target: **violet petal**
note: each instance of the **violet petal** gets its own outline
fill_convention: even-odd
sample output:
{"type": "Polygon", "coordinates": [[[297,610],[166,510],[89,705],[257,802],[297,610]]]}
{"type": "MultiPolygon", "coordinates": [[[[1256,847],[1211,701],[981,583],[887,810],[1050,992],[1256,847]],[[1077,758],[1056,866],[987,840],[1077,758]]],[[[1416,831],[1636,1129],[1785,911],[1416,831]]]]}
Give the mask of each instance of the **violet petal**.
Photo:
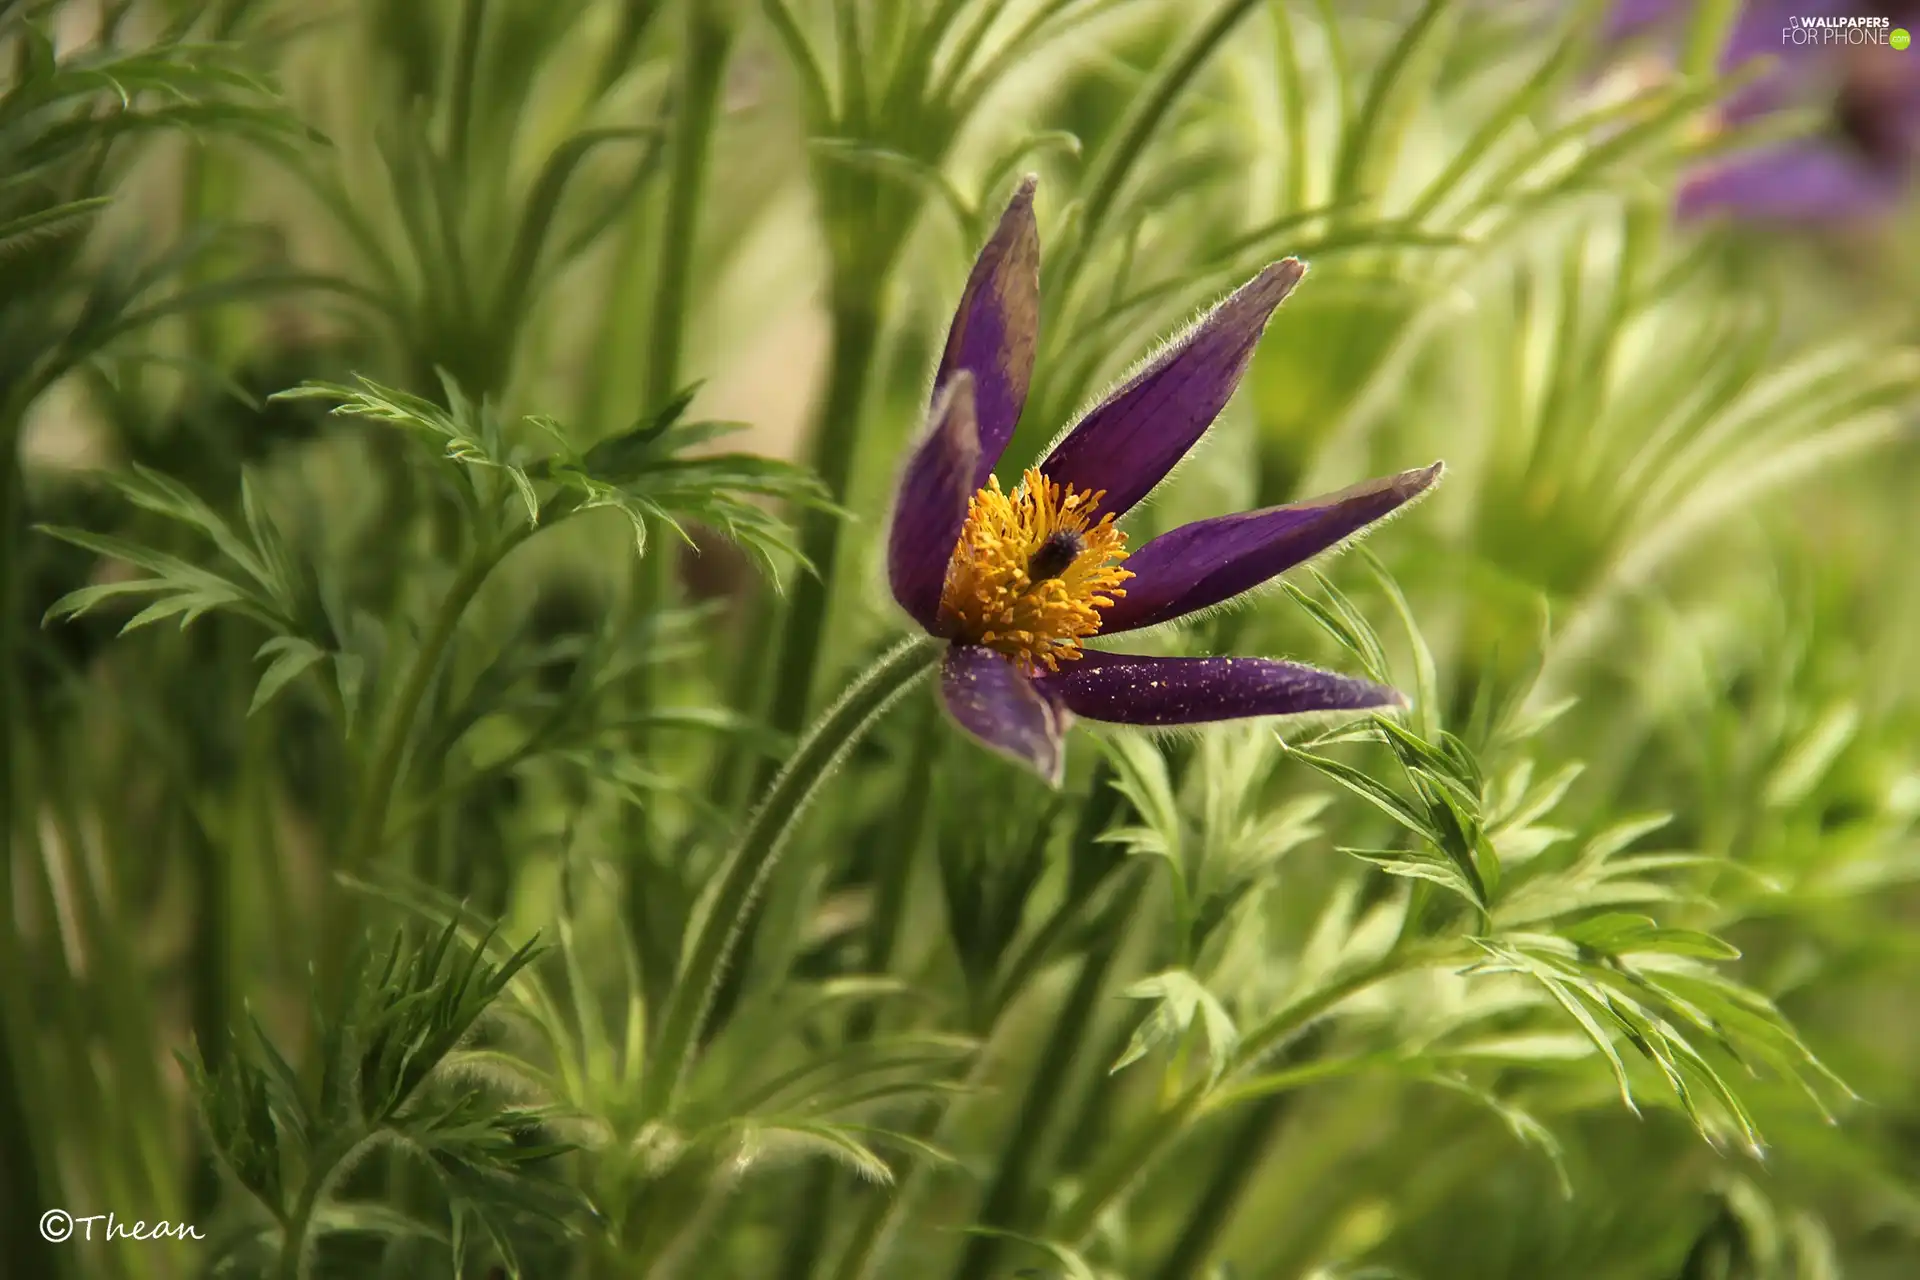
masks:
{"type": "Polygon", "coordinates": [[[1835,146],[1806,141],[1765,149],[1719,163],[1688,180],[1680,191],[1677,214],[1685,220],[1720,214],[1761,221],[1808,222],[1841,221],[1885,213],[1898,203],[1902,186],[1899,174],[1877,170],[1835,146]]]}
{"type": "Polygon", "coordinates": [[[1059,785],[1064,759],[1063,738],[1071,717],[1040,693],[1033,682],[1007,658],[990,649],[976,646],[953,646],[943,660],[940,695],[947,710],[962,728],[989,748],[1033,768],[1049,785],[1059,785]]]}
{"type": "Polygon", "coordinates": [[[893,596],[912,618],[931,633],[936,625],[948,567],[964,524],[981,450],[976,422],[973,378],[964,370],[952,378],[933,411],[927,432],[912,454],[900,482],[888,542],[888,570],[893,596]]]}
{"type": "Polygon", "coordinates": [[[1270,659],[1239,657],[1180,658],[1135,656],[1089,651],[1081,658],[1034,682],[1048,699],[1087,719],[1132,725],[1175,726],[1245,718],[1403,706],[1406,700],[1390,688],[1300,665],[1270,659]]]}
{"type": "Polygon", "coordinates": [[[956,373],[964,370],[973,374],[981,451],[971,487],[983,487],[1012,436],[1024,406],[1034,366],[1039,314],[1039,241],[1032,205],[1037,179],[1028,176],[1012,198],[995,231],[974,264],[952,323],[934,384],[935,399],[956,373]]]}
{"type": "Polygon", "coordinates": [[[1272,264],[1213,309],[1201,321],[1081,419],[1045,460],[1041,468],[1050,478],[1082,490],[1106,491],[1099,510],[1121,515],[1152,491],[1203,435],[1236,390],[1269,317],[1305,273],[1305,265],[1295,258],[1272,264]]]}
{"type": "Polygon", "coordinates": [[[1372,480],[1336,493],[1293,504],[1189,523],[1147,542],[1129,557],[1125,566],[1135,574],[1112,608],[1103,612],[1102,634],[1154,626],[1223,602],[1252,589],[1349,538],[1426,491],[1441,475],[1442,464],[1372,480]]]}

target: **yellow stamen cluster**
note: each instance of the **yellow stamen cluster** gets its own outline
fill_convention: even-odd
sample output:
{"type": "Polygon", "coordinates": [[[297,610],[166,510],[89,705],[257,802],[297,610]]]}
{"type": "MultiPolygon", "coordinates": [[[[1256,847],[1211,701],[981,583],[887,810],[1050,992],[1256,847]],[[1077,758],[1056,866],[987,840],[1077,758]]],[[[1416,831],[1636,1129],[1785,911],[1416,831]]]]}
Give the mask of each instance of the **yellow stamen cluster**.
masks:
{"type": "Polygon", "coordinates": [[[1126,535],[1115,528],[1113,515],[1095,516],[1104,492],[1079,491],[1057,483],[1030,467],[1011,496],[1003,492],[996,477],[973,495],[946,580],[941,608],[954,624],[956,639],[989,647],[1013,659],[1027,674],[1058,670],[1058,663],[1081,658],[1080,642],[1101,630],[1102,612],[1125,594],[1119,585],[1135,575],[1119,566],[1126,558],[1126,535]]]}

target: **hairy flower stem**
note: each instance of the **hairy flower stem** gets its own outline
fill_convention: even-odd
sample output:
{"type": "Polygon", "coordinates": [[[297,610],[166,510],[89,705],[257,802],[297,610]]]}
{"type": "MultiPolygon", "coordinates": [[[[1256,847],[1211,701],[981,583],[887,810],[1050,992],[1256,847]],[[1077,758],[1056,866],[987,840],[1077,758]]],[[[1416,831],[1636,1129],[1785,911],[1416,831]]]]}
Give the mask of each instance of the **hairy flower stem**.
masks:
{"type": "MultiPolygon", "coordinates": [[[[891,968],[904,917],[914,862],[932,806],[904,803],[882,829],[872,914],[868,924],[863,968],[870,975],[886,974],[891,968]]],[[[814,1274],[834,1220],[833,1207],[845,1172],[834,1162],[817,1161],[810,1174],[788,1237],[782,1274],[788,1280],[805,1280],[814,1274]]],[[[911,746],[900,794],[915,798],[929,794],[938,747],[943,731],[941,714],[930,699],[917,705],[910,732],[911,746]]],[[[844,1033],[848,1043],[862,1043],[870,1039],[878,1020],[874,1003],[861,1003],[849,1014],[844,1033]]]]}
{"type": "MultiPolygon", "coordinates": [[[[1053,1028],[1009,1133],[1009,1140],[977,1216],[978,1225],[1003,1230],[1020,1230],[1019,1212],[1028,1197],[1044,1145],[1074,1063],[1082,1056],[1083,1045],[1128,932],[1127,926],[1148,880],[1136,870],[1112,905],[1071,991],[1054,1017],[1053,1028]]],[[[983,1280],[992,1275],[1004,1241],[1001,1237],[975,1235],[970,1238],[954,1274],[956,1280],[983,1280]]]]}
{"type": "MultiPolygon", "coordinates": [[[[810,700],[831,595],[832,575],[838,550],[839,522],[833,512],[809,511],[801,515],[801,550],[816,572],[799,576],[787,602],[764,601],[750,635],[778,628],[771,664],[760,660],[758,646],[746,645],[738,656],[731,705],[747,714],[765,705],[767,725],[782,735],[795,734],[803,723],[810,700]]],[[[807,462],[824,483],[834,504],[845,502],[858,438],[859,416],[879,336],[879,285],[866,289],[844,282],[835,286],[829,321],[831,349],[825,391],[811,431],[807,462]]],[[[736,744],[726,747],[710,778],[708,800],[724,808],[738,802],[747,779],[748,758],[736,744]]],[[[770,763],[752,777],[752,792],[764,792],[771,781],[770,763]]]]}
{"type": "Polygon", "coordinates": [[[342,1137],[321,1148],[307,1173],[293,1207],[284,1220],[280,1249],[274,1272],[274,1280],[307,1280],[313,1241],[312,1222],[343,1176],[358,1165],[363,1157],[391,1137],[383,1131],[342,1137]]]}
{"type": "MultiPolygon", "coordinates": [[[[812,432],[808,463],[826,486],[832,503],[845,503],[859,438],[859,417],[879,337],[879,284],[869,287],[843,282],[835,285],[831,319],[832,347],[826,392],[812,432]]],[[[780,619],[766,723],[782,737],[798,733],[809,708],[830,606],[839,544],[839,518],[833,511],[809,510],[801,515],[801,550],[816,572],[799,576],[784,613],[762,615],[762,628],[780,619]]],[[[714,768],[709,797],[723,809],[741,804],[740,781],[746,770],[738,749],[729,748],[714,768]]],[[[734,692],[745,697],[760,692],[756,655],[750,648],[738,659],[743,680],[734,692]]],[[[768,759],[753,774],[750,794],[763,794],[772,784],[775,765],[768,759]]],[[[718,995],[722,1011],[729,1007],[738,992],[727,986],[718,995]]],[[[758,931],[756,921],[743,930],[749,939],[758,931]]],[[[887,272],[876,268],[871,278],[883,281],[887,272]]],[[[733,704],[745,712],[758,701],[733,704]]]]}
{"type": "MultiPolygon", "coordinates": [[[[1074,906],[1089,901],[1111,872],[1133,863],[1113,864],[1102,870],[1083,862],[1089,852],[1100,848],[1099,838],[1119,814],[1123,800],[1111,783],[1111,767],[1103,758],[1094,771],[1089,803],[1082,813],[1075,841],[1075,870],[1070,879],[1070,903],[1061,905],[1008,969],[1008,976],[995,985],[979,1024],[983,1041],[991,1040],[1014,1002],[1056,951],[1056,946],[1072,924],[1087,920],[1074,906]]],[[[877,1274],[898,1224],[909,1216],[927,1168],[923,1162],[911,1164],[892,1195],[869,1195],[832,1274],[839,1280],[866,1280],[877,1274]]],[[[948,1110],[943,1102],[925,1105],[908,1132],[923,1139],[935,1139],[948,1110]]],[[[993,1055],[983,1051],[977,1056],[967,1084],[972,1089],[995,1070],[993,1055]]]]}
{"type": "Polygon", "coordinates": [[[809,731],[774,780],[719,873],[712,894],[693,926],[693,936],[666,1003],[642,1093],[641,1117],[655,1120],[671,1110],[732,952],[745,934],[748,914],[804,812],[825,779],[893,701],[932,670],[946,648],[944,641],[920,636],[901,643],[873,665],[809,731]]]}

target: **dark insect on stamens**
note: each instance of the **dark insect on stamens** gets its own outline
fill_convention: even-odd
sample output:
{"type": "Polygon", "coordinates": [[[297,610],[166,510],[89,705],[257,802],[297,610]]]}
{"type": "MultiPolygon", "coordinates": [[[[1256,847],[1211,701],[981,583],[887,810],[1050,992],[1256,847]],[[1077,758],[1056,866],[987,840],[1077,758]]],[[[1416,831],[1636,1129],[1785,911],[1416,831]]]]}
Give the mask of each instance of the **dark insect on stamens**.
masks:
{"type": "Polygon", "coordinates": [[[1063,529],[1051,533],[1030,558],[1027,568],[1028,580],[1035,582],[1060,577],[1084,549],[1084,541],[1079,533],[1063,529]]]}

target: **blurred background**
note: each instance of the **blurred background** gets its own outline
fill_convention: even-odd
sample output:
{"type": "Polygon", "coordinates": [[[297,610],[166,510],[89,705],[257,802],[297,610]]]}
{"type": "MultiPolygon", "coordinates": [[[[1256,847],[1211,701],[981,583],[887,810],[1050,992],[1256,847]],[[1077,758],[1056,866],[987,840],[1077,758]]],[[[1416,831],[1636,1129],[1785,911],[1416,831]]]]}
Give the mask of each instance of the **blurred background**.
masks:
{"type": "Polygon", "coordinates": [[[1920,1273],[1920,315],[1920,59],[1915,6],[1870,0],[1496,3],[1466,0],[0,0],[0,1275],[19,1276],[1007,1277],[1898,1280],[1920,1273]],[[1153,642],[1160,653],[1269,653],[1387,677],[1416,697],[1408,738],[1229,725],[1169,740],[1076,732],[1059,792],[953,735],[923,692],[898,704],[825,786],[742,930],[680,1103],[662,1111],[650,1057],[716,869],[793,737],[902,629],[880,579],[889,496],[971,261],[1024,174],[1037,173],[1044,309],[1035,381],[1005,477],[1199,309],[1282,255],[1310,263],[1217,428],[1131,530],[1289,501],[1444,458],[1436,494],[1315,574],[1153,642]],[[205,1240],[48,1240],[43,1212],[193,1223],[205,1240]],[[462,986],[462,947],[509,967],[462,986]]]}

